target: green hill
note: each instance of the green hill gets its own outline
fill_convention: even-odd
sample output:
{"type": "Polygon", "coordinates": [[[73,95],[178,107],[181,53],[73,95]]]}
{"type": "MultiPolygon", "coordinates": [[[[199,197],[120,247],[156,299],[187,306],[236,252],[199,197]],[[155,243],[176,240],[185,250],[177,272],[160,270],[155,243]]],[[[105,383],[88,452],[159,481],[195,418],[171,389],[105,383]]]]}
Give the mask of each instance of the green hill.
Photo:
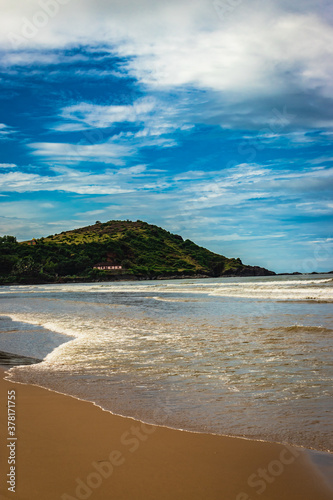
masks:
{"type": "Polygon", "coordinates": [[[205,276],[247,276],[276,274],[263,268],[244,265],[239,258],[230,259],[212,252],[161,228],[141,221],[111,221],[104,223],[100,223],[27,242],[18,243],[14,237],[6,236],[0,239],[0,280],[2,284],[14,282],[22,283],[39,282],[78,281],[121,279],[142,279],[164,277],[205,276]],[[94,268],[100,262],[107,264],[122,266],[121,270],[102,271],[94,268]]]}

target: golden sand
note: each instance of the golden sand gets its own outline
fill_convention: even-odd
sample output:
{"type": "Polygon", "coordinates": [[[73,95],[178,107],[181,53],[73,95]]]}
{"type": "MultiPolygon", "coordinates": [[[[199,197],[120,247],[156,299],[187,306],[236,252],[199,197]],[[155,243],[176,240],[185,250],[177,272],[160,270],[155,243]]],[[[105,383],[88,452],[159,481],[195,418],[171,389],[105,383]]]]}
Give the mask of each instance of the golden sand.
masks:
{"type": "Polygon", "coordinates": [[[309,462],[304,451],[283,445],[215,435],[195,433],[148,425],[132,419],[116,416],[90,403],[34,386],[15,383],[4,380],[2,371],[0,391],[1,425],[1,472],[0,493],[1,499],[30,500],[71,500],[75,499],[110,500],[326,500],[333,498],[321,477],[309,462]],[[9,437],[7,428],[8,420],[7,399],[8,391],[15,391],[15,407],[11,404],[10,416],[15,410],[15,441],[9,437]],[[10,454],[15,455],[15,469],[11,471],[16,493],[10,491],[8,458],[10,454]]]}

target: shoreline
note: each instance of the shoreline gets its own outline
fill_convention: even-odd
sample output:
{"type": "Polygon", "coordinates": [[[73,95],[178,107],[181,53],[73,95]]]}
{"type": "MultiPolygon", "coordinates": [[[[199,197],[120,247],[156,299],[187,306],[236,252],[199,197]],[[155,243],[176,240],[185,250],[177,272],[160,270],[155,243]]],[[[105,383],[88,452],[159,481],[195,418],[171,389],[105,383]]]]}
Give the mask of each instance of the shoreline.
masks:
{"type": "MultiPolygon", "coordinates": [[[[231,434],[227,434],[210,431],[206,429],[200,429],[198,430],[167,425],[161,417],[160,413],[156,420],[163,421],[160,423],[141,419],[139,416],[133,416],[115,412],[103,406],[99,402],[81,397],[52,388],[35,383],[18,381],[11,378],[10,370],[18,366],[27,366],[30,364],[37,364],[43,360],[32,361],[34,359],[25,356],[21,356],[6,352],[0,351],[0,376],[4,371],[3,377],[5,381],[15,384],[34,387],[57,394],[90,404],[104,412],[110,413],[113,416],[133,420],[148,426],[152,426],[159,427],[176,431],[185,432],[195,434],[201,434],[215,436],[245,440],[255,442],[274,444],[291,447],[301,450],[309,454],[315,454],[330,457],[332,457],[332,474],[333,472],[333,451],[329,450],[322,450],[314,448],[309,448],[304,445],[271,440],[262,438],[260,436],[256,437],[243,435],[231,434]],[[12,362],[4,363],[1,359],[2,354],[9,356],[13,356],[12,362]]],[[[165,412],[166,418],[169,412],[165,412]]],[[[332,480],[332,492],[333,490],[333,478],[332,480]]],[[[156,418],[152,416],[152,421],[156,418]]]]}
{"type": "MultiPolygon", "coordinates": [[[[181,419],[175,420],[172,418],[167,421],[169,428],[189,431],[199,433],[208,433],[212,435],[222,435],[239,438],[284,444],[284,443],[316,452],[332,453],[332,447],[327,443],[330,443],[330,436],[319,443],[315,439],[316,433],[312,432],[308,433],[309,439],[295,439],[288,439],[289,435],[282,433],[275,433],[273,428],[273,432],[267,433],[262,433],[262,427],[259,428],[259,432],[248,433],[237,428],[228,428],[228,421],[226,421],[226,425],[213,428],[203,424],[205,420],[197,420],[198,425],[188,425],[188,420],[181,419]]],[[[156,418],[151,418],[154,414],[149,406],[143,405],[144,411],[137,411],[136,406],[126,407],[118,404],[114,405],[112,392],[109,395],[109,399],[101,397],[99,398],[93,393],[88,394],[83,391],[75,391],[63,384],[54,384],[51,379],[48,384],[39,378],[26,376],[16,377],[15,372],[11,372],[9,377],[14,377],[12,383],[23,383],[30,384],[65,395],[77,398],[78,400],[87,401],[94,404],[99,407],[116,415],[141,420],[147,424],[164,425],[163,421],[160,420],[160,415],[156,418]],[[41,380],[41,385],[37,384],[41,380]],[[109,400],[111,404],[107,404],[109,400]]],[[[29,350],[17,350],[15,354],[7,349],[3,354],[7,359],[14,358],[9,363],[13,368],[22,357],[22,365],[35,364],[39,362],[43,362],[45,357],[49,354],[54,351],[64,343],[69,343],[78,338],[69,335],[60,329],[50,330],[44,326],[38,321],[34,321],[29,319],[15,318],[15,314],[7,314],[7,318],[19,323],[31,325],[38,325],[38,328],[42,329],[44,335],[49,333],[58,336],[62,338],[61,344],[52,347],[52,349],[46,353],[41,353],[37,352],[33,353],[29,350]],[[16,354],[21,351],[23,354],[16,354]]],[[[30,345],[25,336],[24,338],[25,344],[30,345]]],[[[251,424],[252,419],[246,419],[251,424]]],[[[131,387],[126,387],[129,392],[131,387]]],[[[20,328],[19,324],[14,328],[20,328]]],[[[10,331],[12,326],[8,326],[10,331]]]]}
{"type": "MultiPolygon", "coordinates": [[[[17,500],[41,498],[69,500],[83,498],[99,499],[114,498],[125,500],[146,499],[184,500],[188,499],[223,500],[283,499],[290,500],[324,500],[332,498],[332,494],[323,477],[311,462],[306,450],[296,447],[241,438],[192,432],[145,424],[132,418],[118,416],[89,402],[36,386],[4,380],[5,372],[1,367],[1,398],[3,403],[8,391],[13,389],[16,394],[17,436],[17,488],[15,492],[17,500]]],[[[1,425],[4,431],[1,436],[6,436],[6,405],[1,403],[1,425]]],[[[12,493],[3,488],[5,481],[1,481],[0,491],[4,498],[9,498],[12,493]]],[[[6,463],[7,450],[2,437],[1,452],[2,460],[6,463]]]]}
{"type": "Polygon", "coordinates": [[[0,282],[0,287],[15,286],[49,285],[76,284],[84,284],[126,282],[155,281],[182,280],[210,279],[227,278],[249,278],[253,277],[264,278],[284,276],[317,276],[324,275],[324,276],[333,274],[333,271],[327,271],[325,272],[312,272],[306,273],[294,272],[290,273],[258,274],[248,275],[250,274],[226,274],[219,276],[206,275],[202,274],[194,275],[151,276],[129,275],[110,275],[105,278],[106,279],[76,278],[66,280],[66,277],[53,281],[34,281],[21,283],[19,282],[8,282],[10,283],[0,282]]]}
{"type": "Polygon", "coordinates": [[[102,405],[98,400],[88,399],[68,392],[64,392],[53,387],[46,386],[31,382],[23,382],[12,378],[11,369],[21,366],[27,366],[41,363],[44,360],[21,355],[14,354],[9,352],[0,351],[0,378],[2,372],[5,371],[4,379],[10,383],[35,387],[91,404],[105,412],[109,412],[112,416],[131,419],[146,425],[151,425],[177,431],[226,437],[266,443],[271,443],[289,446],[304,450],[310,455],[315,455],[322,456],[325,462],[325,457],[332,457],[330,473],[332,477],[328,474],[330,484],[333,492],[333,451],[329,449],[320,449],[297,443],[290,443],[266,437],[256,436],[249,436],[239,433],[225,433],[211,430],[201,427],[195,429],[165,423],[169,414],[166,410],[164,413],[165,417],[161,416],[160,411],[157,416],[153,411],[150,417],[142,418],[134,413],[130,414],[115,411],[102,405]]]}

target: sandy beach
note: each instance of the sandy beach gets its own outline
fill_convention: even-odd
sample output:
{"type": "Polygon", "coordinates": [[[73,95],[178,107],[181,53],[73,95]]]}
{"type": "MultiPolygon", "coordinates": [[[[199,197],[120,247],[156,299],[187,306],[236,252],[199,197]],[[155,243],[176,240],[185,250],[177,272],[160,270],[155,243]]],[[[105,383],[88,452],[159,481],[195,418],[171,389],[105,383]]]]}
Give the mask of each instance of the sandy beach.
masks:
{"type": "Polygon", "coordinates": [[[1,371],[1,460],[2,464],[1,499],[33,500],[72,499],[171,500],[252,500],[257,498],[271,500],[329,500],[332,495],[321,477],[309,462],[305,453],[299,449],[282,445],[222,436],[194,433],[147,425],[133,419],[116,416],[90,403],[35,386],[14,383],[4,380],[4,370],[1,371]],[[8,420],[7,403],[8,394],[15,395],[15,421],[15,440],[8,438],[7,424],[8,420]],[[8,458],[11,454],[16,459],[12,479],[15,484],[15,493],[7,490],[11,483],[5,484],[9,470],[8,458]]]}

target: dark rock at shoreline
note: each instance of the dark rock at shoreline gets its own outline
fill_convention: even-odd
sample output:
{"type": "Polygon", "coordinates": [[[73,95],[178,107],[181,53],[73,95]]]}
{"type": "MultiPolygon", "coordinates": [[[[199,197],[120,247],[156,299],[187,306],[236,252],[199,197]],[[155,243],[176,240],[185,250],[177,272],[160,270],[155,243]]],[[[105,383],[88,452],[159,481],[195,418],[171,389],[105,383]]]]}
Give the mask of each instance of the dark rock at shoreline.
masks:
{"type": "Polygon", "coordinates": [[[241,277],[262,276],[273,276],[277,274],[274,272],[258,266],[245,266],[242,268],[240,268],[229,274],[224,274],[221,276],[226,276],[235,277],[239,276],[241,277]]]}
{"type": "Polygon", "coordinates": [[[8,367],[34,364],[42,362],[42,360],[40,359],[15,354],[2,351],[0,351],[0,365],[8,367]]]}
{"type": "Polygon", "coordinates": [[[297,275],[301,275],[304,273],[297,272],[294,272],[290,273],[278,273],[277,276],[288,276],[297,275]]]}

